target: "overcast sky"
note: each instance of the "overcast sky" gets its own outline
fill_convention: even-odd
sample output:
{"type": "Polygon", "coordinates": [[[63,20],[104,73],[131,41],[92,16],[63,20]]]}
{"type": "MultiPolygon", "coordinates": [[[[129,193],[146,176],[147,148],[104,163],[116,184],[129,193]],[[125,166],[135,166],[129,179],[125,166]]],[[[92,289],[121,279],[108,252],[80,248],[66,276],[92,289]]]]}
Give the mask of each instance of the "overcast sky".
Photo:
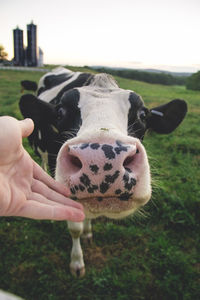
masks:
{"type": "Polygon", "coordinates": [[[38,27],[38,44],[44,52],[44,63],[79,65],[101,65],[120,66],[137,68],[146,67],[154,67],[179,71],[197,71],[200,67],[200,0],[57,0],[53,1],[49,0],[0,0],[0,43],[5,47],[10,59],[13,57],[13,35],[12,31],[17,25],[24,30],[24,44],[27,45],[26,27],[32,20],[38,27]]]}

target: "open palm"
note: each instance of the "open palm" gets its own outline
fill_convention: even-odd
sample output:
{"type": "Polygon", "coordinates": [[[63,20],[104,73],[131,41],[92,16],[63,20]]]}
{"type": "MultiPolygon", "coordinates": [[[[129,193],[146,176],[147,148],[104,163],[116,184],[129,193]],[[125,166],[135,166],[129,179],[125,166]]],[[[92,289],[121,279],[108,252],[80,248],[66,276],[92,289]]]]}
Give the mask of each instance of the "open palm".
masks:
{"type": "Polygon", "coordinates": [[[84,220],[83,206],[68,198],[69,194],[69,190],[64,186],[57,182],[42,170],[40,166],[34,162],[30,156],[25,150],[22,145],[22,137],[27,137],[33,130],[34,125],[31,119],[19,121],[11,117],[0,117],[0,216],[19,216],[37,219],[68,220],[78,222],[84,220]]]}

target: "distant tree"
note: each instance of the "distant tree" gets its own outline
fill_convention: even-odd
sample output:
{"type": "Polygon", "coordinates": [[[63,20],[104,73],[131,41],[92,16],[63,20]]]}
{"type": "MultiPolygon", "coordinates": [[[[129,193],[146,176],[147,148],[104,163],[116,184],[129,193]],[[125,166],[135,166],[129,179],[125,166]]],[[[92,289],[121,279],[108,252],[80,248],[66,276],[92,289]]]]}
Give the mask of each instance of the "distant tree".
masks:
{"type": "Polygon", "coordinates": [[[5,53],[5,49],[3,45],[0,45],[0,60],[6,60],[8,55],[6,51],[5,53]]]}
{"type": "Polygon", "coordinates": [[[186,85],[187,89],[194,90],[200,90],[200,71],[197,71],[199,72],[193,74],[189,77],[188,77],[186,81],[186,85]]]}

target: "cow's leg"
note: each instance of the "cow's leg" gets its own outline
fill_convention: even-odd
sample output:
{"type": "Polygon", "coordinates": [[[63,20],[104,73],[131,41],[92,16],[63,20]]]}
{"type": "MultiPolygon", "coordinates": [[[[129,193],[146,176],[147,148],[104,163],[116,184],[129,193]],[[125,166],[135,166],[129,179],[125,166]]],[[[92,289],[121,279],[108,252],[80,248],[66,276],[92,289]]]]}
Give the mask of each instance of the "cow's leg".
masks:
{"type": "Polygon", "coordinates": [[[74,222],[68,221],[68,226],[70,233],[72,237],[72,247],[71,256],[70,269],[72,274],[77,277],[81,277],[84,276],[85,272],[85,267],[83,257],[83,253],[81,247],[80,241],[80,237],[83,231],[83,222],[74,222]]]}
{"type": "Polygon", "coordinates": [[[85,219],[84,221],[84,225],[82,237],[85,244],[91,245],[92,243],[92,230],[91,219],[85,219]]]}

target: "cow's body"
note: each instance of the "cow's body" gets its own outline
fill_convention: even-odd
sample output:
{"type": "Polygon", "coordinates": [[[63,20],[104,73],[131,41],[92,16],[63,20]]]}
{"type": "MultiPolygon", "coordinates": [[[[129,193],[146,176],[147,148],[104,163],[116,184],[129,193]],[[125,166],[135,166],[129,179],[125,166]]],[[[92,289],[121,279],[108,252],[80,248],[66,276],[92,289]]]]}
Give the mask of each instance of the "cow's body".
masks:
{"type": "MultiPolygon", "coordinates": [[[[37,154],[41,155],[43,160],[48,157],[48,164],[52,173],[56,166],[55,179],[70,187],[73,199],[81,202],[84,206],[86,215],[88,219],[104,216],[111,218],[122,218],[131,214],[151,198],[151,175],[146,152],[141,142],[147,129],[152,129],[159,133],[169,133],[177,127],[184,117],[188,107],[183,100],[174,100],[165,105],[149,110],[145,107],[142,98],[132,91],[120,89],[112,77],[105,74],[94,75],[86,73],[72,72],[66,69],[59,68],[41,78],[38,88],[38,98],[31,95],[26,95],[21,98],[20,108],[24,117],[31,117],[35,123],[35,130],[29,139],[37,154]]],[[[91,238],[91,223],[87,219],[84,224],[68,222],[73,241],[71,269],[74,274],[81,276],[84,272],[84,263],[79,238],[83,232],[86,238],[91,238]]]]}

